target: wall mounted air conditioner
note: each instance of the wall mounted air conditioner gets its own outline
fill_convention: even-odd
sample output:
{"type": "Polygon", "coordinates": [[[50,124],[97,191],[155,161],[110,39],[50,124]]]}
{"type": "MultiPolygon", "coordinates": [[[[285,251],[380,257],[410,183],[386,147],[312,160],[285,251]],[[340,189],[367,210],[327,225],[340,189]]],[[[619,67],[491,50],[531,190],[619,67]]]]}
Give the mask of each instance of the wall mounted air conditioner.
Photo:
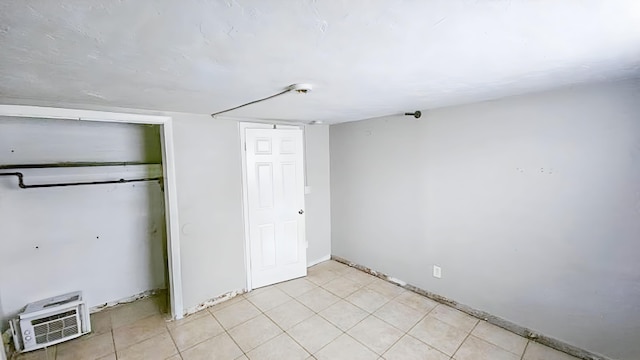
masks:
{"type": "Polygon", "coordinates": [[[14,344],[17,351],[22,352],[31,351],[49,346],[78,337],[91,331],[88,309],[82,298],[82,292],[74,292],[42,300],[27,305],[25,309],[14,319],[10,321],[14,344]]]}

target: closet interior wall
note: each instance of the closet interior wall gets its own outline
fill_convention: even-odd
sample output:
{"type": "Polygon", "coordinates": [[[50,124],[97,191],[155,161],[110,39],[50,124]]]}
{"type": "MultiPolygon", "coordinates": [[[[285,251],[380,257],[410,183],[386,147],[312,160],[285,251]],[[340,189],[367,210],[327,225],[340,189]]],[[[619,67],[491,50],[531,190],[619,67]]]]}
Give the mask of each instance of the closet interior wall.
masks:
{"type": "Polygon", "coordinates": [[[160,134],[160,126],[68,120],[0,117],[0,173],[21,172],[26,184],[75,184],[77,185],[36,188],[20,188],[17,176],[0,176],[0,216],[3,232],[0,238],[0,272],[5,275],[0,278],[1,329],[5,329],[7,320],[15,315],[26,303],[71,291],[82,290],[90,308],[167,287],[166,238],[162,181],[155,180],[162,177],[160,134]],[[144,179],[149,181],[120,182],[120,180],[144,179]],[[97,183],[90,186],[77,183],[97,183]]]}

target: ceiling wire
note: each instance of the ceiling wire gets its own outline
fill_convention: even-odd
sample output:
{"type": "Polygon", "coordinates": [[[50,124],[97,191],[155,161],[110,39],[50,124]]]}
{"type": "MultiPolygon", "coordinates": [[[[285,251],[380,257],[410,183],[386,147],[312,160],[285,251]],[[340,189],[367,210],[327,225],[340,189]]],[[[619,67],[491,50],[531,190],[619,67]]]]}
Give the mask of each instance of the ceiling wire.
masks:
{"type": "Polygon", "coordinates": [[[212,118],[220,114],[228,112],[237,109],[250,105],[264,101],[284,94],[289,92],[293,90],[294,89],[287,89],[281,92],[264,98],[252,101],[238,106],[221,111],[211,114],[212,118]]]}
{"type": "Polygon", "coordinates": [[[249,102],[238,106],[221,111],[211,114],[212,118],[220,114],[224,113],[244,107],[250,105],[257,103],[277,97],[289,92],[294,91],[305,94],[311,90],[311,85],[307,84],[292,84],[283,91],[270,96],[249,102]]]}

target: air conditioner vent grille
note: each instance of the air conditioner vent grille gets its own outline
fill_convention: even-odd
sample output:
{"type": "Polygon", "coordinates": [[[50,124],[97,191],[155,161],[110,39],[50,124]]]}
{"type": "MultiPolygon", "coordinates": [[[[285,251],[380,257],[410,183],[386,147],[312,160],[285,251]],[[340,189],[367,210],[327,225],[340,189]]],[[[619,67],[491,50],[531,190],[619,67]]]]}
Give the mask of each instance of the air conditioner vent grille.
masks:
{"type": "Polygon", "coordinates": [[[34,333],[36,337],[36,344],[42,344],[61,339],[78,333],[78,321],[77,310],[75,309],[69,311],[34,320],[31,322],[33,327],[34,333]]]}
{"type": "Polygon", "coordinates": [[[32,325],[35,326],[41,323],[49,322],[54,320],[76,315],[76,309],[74,309],[69,311],[61,313],[56,314],[49,316],[37,319],[31,321],[32,325]]]}

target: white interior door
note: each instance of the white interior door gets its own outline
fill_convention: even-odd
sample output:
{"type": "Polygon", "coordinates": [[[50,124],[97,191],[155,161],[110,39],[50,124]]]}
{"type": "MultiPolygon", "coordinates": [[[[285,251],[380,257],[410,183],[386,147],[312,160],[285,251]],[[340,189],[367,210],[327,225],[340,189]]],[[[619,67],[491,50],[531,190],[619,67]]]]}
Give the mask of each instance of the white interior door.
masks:
{"type": "Polygon", "coordinates": [[[304,195],[303,142],[302,130],[297,129],[246,129],[245,137],[246,145],[246,162],[250,256],[251,287],[257,288],[306,275],[306,255],[304,195]]]}

